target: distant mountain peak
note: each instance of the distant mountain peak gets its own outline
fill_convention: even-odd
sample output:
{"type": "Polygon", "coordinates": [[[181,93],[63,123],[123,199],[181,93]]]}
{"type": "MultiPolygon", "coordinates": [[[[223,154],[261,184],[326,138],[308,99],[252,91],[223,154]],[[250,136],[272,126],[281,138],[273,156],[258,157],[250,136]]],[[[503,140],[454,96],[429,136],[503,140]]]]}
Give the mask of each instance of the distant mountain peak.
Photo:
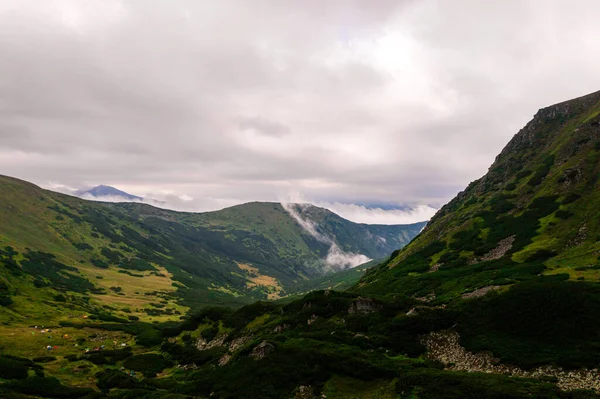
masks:
{"type": "Polygon", "coordinates": [[[85,190],[80,190],[76,192],[76,195],[80,197],[91,196],[95,198],[108,197],[121,197],[127,200],[132,201],[141,201],[145,198],[138,196],[134,195],[118,189],[111,186],[103,185],[99,185],[92,188],[85,190]]]}

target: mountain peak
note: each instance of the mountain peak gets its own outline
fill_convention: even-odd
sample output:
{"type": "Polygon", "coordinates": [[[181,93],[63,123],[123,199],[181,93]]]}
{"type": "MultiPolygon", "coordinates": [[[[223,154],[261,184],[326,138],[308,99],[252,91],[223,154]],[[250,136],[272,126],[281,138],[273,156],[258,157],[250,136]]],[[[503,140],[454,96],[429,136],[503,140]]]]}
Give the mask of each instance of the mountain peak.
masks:
{"type": "Polygon", "coordinates": [[[99,185],[92,188],[85,190],[80,190],[76,192],[76,196],[82,197],[91,196],[95,198],[108,197],[121,197],[127,200],[132,201],[141,201],[145,199],[143,197],[137,196],[107,185],[99,185]]]}

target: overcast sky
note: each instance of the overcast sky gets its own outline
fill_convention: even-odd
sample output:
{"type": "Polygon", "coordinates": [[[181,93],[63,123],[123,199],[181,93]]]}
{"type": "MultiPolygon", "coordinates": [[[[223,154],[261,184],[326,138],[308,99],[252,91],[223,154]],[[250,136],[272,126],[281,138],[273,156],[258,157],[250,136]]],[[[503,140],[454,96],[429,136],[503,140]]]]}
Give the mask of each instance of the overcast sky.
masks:
{"type": "Polygon", "coordinates": [[[0,172],[60,190],[107,183],[134,194],[167,200],[178,209],[207,210],[255,200],[299,200],[325,205],[354,221],[388,223],[424,220],[473,180],[483,175],[503,146],[542,107],[600,89],[600,22],[600,1],[585,1],[377,0],[231,1],[171,0],[0,0],[0,172]],[[399,205],[396,210],[364,209],[361,205],[399,205]]]}

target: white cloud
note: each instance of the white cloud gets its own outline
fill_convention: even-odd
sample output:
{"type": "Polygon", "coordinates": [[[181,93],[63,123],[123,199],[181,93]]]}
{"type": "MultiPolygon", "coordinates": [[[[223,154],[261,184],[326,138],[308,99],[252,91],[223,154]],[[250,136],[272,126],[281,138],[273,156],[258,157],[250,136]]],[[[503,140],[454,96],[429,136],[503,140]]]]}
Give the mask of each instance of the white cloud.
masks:
{"type": "Polygon", "coordinates": [[[562,2],[540,0],[491,2],[476,0],[366,1],[229,1],[177,0],[166,2],[0,0],[0,172],[38,183],[53,181],[71,188],[85,184],[114,184],[134,192],[170,192],[195,198],[192,202],[178,197],[168,200],[185,210],[206,210],[254,200],[272,201],[294,189],[350,219],[367,222],[394,223],[424,219],[472,181],[483,174],[504,145],[540,107],[600,89],[598,46],[600,2],[594,0],[562,2]],[[411,205],[407,212],[348,207],[344,204],[393,203],[411,205]]]}

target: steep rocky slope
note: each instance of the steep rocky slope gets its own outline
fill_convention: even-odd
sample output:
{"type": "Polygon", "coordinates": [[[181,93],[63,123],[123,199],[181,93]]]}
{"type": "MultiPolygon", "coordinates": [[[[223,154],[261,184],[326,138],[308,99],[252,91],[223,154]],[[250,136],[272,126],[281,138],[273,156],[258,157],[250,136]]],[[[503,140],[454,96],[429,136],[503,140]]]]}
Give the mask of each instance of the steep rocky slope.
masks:
{"type": "Polygon", "coordinates": [[[363,292],[398,292],[418,296],[434,293],[448,299],[488,286],[508,285],[540,275],[562,275],[566,278],[597,282],[599,274],[598,256],[600,252],[600,220],[597,213],[600,208],[600,93],[594,93],[587,96],[541,109],[535,116],[509,143],[498,156],[486,175],[469,186],[436,214],[424,231],[407,247],[363,279],[360,287],[363,292]]]}

